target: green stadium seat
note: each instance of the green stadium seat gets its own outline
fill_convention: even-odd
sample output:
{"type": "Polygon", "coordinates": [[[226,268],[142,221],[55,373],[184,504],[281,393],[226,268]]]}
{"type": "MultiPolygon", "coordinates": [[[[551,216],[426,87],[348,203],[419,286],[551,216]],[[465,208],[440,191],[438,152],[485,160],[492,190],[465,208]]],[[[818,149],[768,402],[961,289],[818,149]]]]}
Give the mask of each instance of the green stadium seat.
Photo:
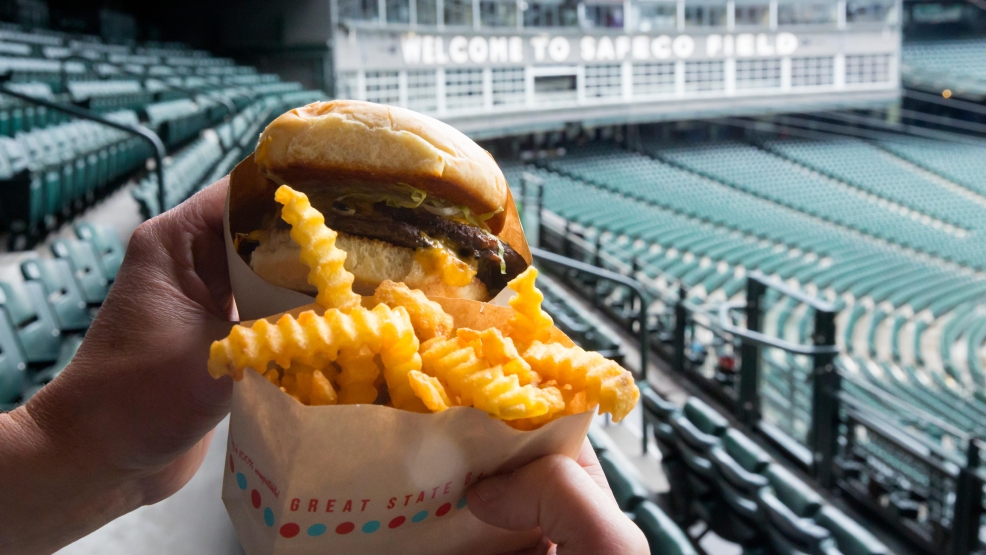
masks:
{"type": "Polygon", "coordinates": [[[65,260],[31,259],[22,263],[21,269],[25,279],[38,282],[43,286],[47,301],[55,313],[62,331],[76,331],[88,329],[93,317],[73,277],[71,268],[65,260]]]}
{"type": "Polygon", "coordinates": [[[91,244],[97,255],[104,275],[110,283],[114,281],[125,254],[125,249],[115,229],[111,227],[87,223],[81,223],[75,227],[76,237],[91,244]]]}
{"type": "Polygon", "coordinates": [[[636,471],[620,452],[607,450],[599,454],[599,461],[607,480],[619,506],[625,512],[632,512],[637,505],[651,497],[650,493],[637,477],[636,471]]]}
{"type": "Polygon", "coordinates": [[[690,513],[707,522],[712,522],[719,503],[717,480],[712,463],[708,457],[712,448],[719,444],[720,438],[728,428],[728,421],[699,399],[692,397],[686,402],[681,413],[671,418],[670,423],[675,433],[676,446],[686,469],[686,481],[678,486],[679,493],[672,494],[682,499],[675,501],[674,507],[686,502],[690,513]]]}
{"type": "Polygon", "coordinates": [[[17,400],[21,395],[26,379],[27,363],[21,350],[14,330],[10,322],[4,315],[0,313],[0,406],[4,406],[17,400]]]}
{"type": "Polygon", "coordinates": [[[104,275],[94,249],[90,243],[72,239],[57,239],[51,245],[51,251],[57,258],[67,261],[71,267],[72,272],[84,300],[91,307],[97,309],[105,299],[108,292],[108,280],[104,275]]]}
{"type": "Polygon", "coordinates": [[[815,517],[815,521],[831,533],[834,545],[829,545],[822,548],[823,555],[888,555],[890,552],[887,547],[862,526],[842,512],[828,505],[821,509],[815,517]]]}
{"type": "Polygon", "coordinates": [[[697,555],[697,552],[686,535],[676,523],[655,504],[650,501],[643,501],[634,510],[634,521],[643,532],[648,542],[651,555],[697,555]]]}
{"type": "Polygon", "coordinates": [[[0,307],[7,315],[17,335],[27,362],[33,364],[54,362],[57,358],[62,340],[61,331],[55,317],[45,299],[43,288],[39,283],[28,281],[26,282],[0,282],[0,307]]]}
{"type": "Polygon", "coordinates": [[[729,509],[728,515],[723,515],[717,528],[722,536],[735,541],[747,547],[759,544],[762,540],[761,521],[756,500],[758,491],[769,484],[766,477],[761,474],[772,462],[771,458],[754,442],[737,430],[731,429],[723,436],[721,444],[710,451],[710,459],[715,467],[719,478],[719,486],[726,505],[729,509]]]}
{"type": "Polygon", "coordinates": [[[766,520],[768,533],[773,547],[779,555],[796,555],[818,552],[820,544],[831,536],[827,530],[816,524],[813,518],[820,510],[824,502],[817,493],[778,464],[772,464],[763,472],[769,482],[769,486],[761,489],[757,499],[758,505],[766,520]]]}

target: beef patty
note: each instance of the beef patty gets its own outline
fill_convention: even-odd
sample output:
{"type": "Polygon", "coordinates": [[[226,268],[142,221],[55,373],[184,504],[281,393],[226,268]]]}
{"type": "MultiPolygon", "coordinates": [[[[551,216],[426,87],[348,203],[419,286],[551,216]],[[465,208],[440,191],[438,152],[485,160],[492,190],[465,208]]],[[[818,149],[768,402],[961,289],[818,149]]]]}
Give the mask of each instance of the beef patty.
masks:
{"type": "MultiPolygon", "coordinates": [[[[391,207],[381,202],[373,205],[373,211],[362,211],[352,214],[344,214],[332,209],[322,210],[326,225],[332,229],[349,235],[385,241],[394,245],[412,249],[432,247],[436,243],[430,238],[443,238],[457,247],[457,255],[464,260],[474,259],[478,261],[477,277],[482,281],[492,296],[504,288],[508,281],[526,269],[527,264],[523,257],[507,244],[503,242],[503,259],[506,269],[506,273],[501,272],[500,243],[495,237],[472,225],[453,221],[431,213],[426,210],[391,207]]],[[[276,219],[278,228],[287,226],[280,217],[276,219]]]]}

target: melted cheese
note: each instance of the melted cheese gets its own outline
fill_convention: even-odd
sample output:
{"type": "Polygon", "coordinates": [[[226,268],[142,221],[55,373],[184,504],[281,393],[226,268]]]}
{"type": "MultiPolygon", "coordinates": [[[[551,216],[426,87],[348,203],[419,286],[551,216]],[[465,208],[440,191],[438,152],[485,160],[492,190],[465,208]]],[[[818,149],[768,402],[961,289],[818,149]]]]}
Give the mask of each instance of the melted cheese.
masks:
{"type": "Polygon", "coordinates": [[[440,275],[444,283],[451,286],[462,287],[471,283],[477,272],[476,268],[460,259],[445,246],[428,248],[415,250],[415,261],[422,266],[426,273],[440,275]]]}

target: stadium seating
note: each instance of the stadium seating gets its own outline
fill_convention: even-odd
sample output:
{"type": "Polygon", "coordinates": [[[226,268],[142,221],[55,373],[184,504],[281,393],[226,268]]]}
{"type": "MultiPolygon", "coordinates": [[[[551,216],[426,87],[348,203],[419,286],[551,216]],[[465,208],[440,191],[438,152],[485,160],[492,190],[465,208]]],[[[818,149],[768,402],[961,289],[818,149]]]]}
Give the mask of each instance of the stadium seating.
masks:
{"type": "Polygon", "coordinates": [[[986,70],[981,63],[986,51],[986,42],[979,38],[930,40],[904,42],[901,55],[901,70],[906,81],[912,85],[923,86],[933,90],[940,90],[950,88],[959,94],[966,93],[974,95],[982,95],[986,90],[986,70]]]}
{"type": "MultiPolygon", "coordinates": [[[[504,170],[515,188],[524,170],[544,181],[544,205],[577,229],[586,244],[599,243],[602,256],[585,259],[626,274],[633,272],[665,298],[681,283],[701,302],[718,302],[742,293],[745,272],[755,269],[809,289],[836,303],[840,311],[838,341],[853,356],[877,360],[890,377],[926,372],[933,380],[890,381],[867,373],[860,376],[888,391],[908,390],[908,397],[935,414],[942,413],[961,429],[981,431],[978,417],[984,405],[972,394],[983,385],[979,350],[984,332],[967,333],[976,301],[986,294],[986,283],[980,275],[954,266],[960,259],[972,266],[984,260],[970,206],[977,207],[974,187],[944,186],[916,170],[881,144],[880,149],[850,139],[840,152],[854,150],[865,161],[895,177],[893,181],[860,169],[842,169],[840,176],[823,177],[823,163],[837,164],[835,153],[819,161],[816,151],[799,158],[793,146],[781,155],[749,144],[731,142],[665,149],[648,142],[653,158],[607,146],[590,145],[561,157],[538,160],[539,167],[512,166],[504,170]],[[951,218],[951,230],[904,208],[908,206],[937,206],[951,218]],[[962,356],[950,356],[954,345],[962,347],[962,356]],[[927,194],[935,194],[935,202],[925,202],[927,194]],[[937,193],[921,193],[924,185],[937,193]],[[916,253],[922,249],[938,259],[916,253]]],[[[810,391],[802,380],[785,379],[796,359],[765,357],[765,393],[779,405],[774,414],[796,438],[805,438],[810,391]]],[[[778,323],[772,333],[802,343],[810,340],[812,315],[787,301],[772,307],[769,318],[778,323]]],[[[762,142],[778,152],[795,141],[762,142]]]]}
{"type": "Polygon", "coordinates": [[[738,430],[729,427],[728,421],[703,402],[691,397],[679,410],[648,388],[642,391],[647,420],[664,458],[672,460],[682,457],[687,469],[687,481],[674,480],[669,472],[671,495],[689,497],[690,503],[675,505],[686,508],[687,513],[679,516],[687,521],[696,518],[703,520],[718,534],[743,546],[745,552],[760,552],[769,544],[771,553],[786,555],[813,553],[856,555],[884,555],[888,549],[870,533],[827,502],[807,484],[796,477],[738,430]]]}
{"type": "MultiPolygon", "coordinates": [[[[205,185],[225,175],[250,150],[264,124],[287,108],[325,98],[319,91],[305,91],[296,83],[281,83],[276,75],[259,75],[256,70],[179,45],[135,47],[76,40],[67,36],[0,30],[0,74],[7,74],[10,88],[53,101],[70,101],[126,125],[143,125],[157,132],[170,152],[165,161],[166,209],[174,206],[205,185]],[[184,89],[199,91],[192,99],[184,89]],[[231,115],[226,100],[236,109],[231,115]]],[[[91,121],[69,119],[64,114],[0,95],[0,232],[14,249],[35,244],[129,180],[140,179],[131,190],[146,217],[159,213],[156,174],[141,172],[152,151],[143,140],[91,121]]],[[[0,328],[0,409],[25,400],[67,366],[114,280],[125,252],[115,229],[83,222],[75,227],[76,238],[57,238],[20,265],[24,280],[0,282],[0,306],[8,331],[0,328]]]]}
{"type": "Polygon", "coordinates": [[[590,442],[595,450],[604,473],[621,509],[627,513],[641,529],[647,539],[652,555],[693,555],[697,554],[688,537],[681,529],[652,499],[653,497],[637,476],[636,471],[601,429],[592,427],[589,432],[590,442]]]}

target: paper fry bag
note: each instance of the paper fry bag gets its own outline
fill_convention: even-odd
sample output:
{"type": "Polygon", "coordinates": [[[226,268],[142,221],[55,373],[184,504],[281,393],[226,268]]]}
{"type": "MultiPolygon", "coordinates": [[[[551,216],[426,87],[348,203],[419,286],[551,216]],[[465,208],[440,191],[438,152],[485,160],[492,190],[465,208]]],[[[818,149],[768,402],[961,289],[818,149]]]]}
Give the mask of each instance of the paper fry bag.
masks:
{"type": "MultiPolygon", "coordinates": [[[[592,418],[591,412],[564,417],[533,431],[518,431],[472,407],[454,407],[437,414],[419,414],[376,405],[304,406],[250,369],[234,388],[222,498],[247,555],[327,553],[338,554],[494,554],[532,546],[539,533],[505,531],[482,523],[468,511],[463,492],[484,475],[511,470],[550,453],[576,457],[592,418]]],[[[267,283],[255,274],[235,251],[231,232],[244,232],[262,213],[256,203],[258,189],[274,194],[270,182],[258,174],[251,156],[234,169],[225,215],[225,235],[231,283],[241,319],[276,318],[281,313],[314,309],[312,297],[267,283]]],[[[505,325],[513,309],[475,301],[435,298],[455,320],[455,326],[480,330],[505,325]]],[[[561,331],[552,329],[553,341],[571,344],[561,331]]],[[[515,233],[520,233],[524,257],[531,260],[518,222],[515,233]]]]}

